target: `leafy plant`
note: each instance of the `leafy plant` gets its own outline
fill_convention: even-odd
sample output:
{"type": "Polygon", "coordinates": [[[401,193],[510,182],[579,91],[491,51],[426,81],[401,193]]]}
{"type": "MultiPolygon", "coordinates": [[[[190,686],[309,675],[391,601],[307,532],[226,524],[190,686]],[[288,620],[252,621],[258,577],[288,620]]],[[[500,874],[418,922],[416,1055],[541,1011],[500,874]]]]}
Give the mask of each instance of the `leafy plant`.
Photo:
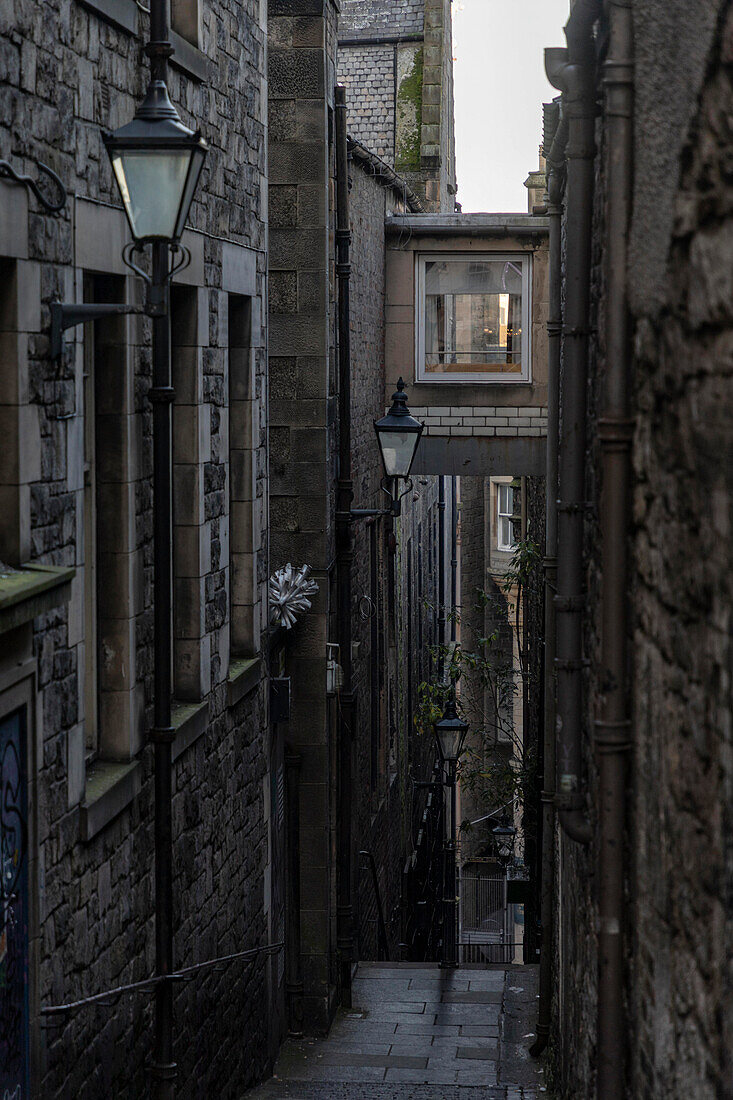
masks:
{"type": "MultiPolygon", "coordinates": [[[[432,725],[441,715],[448,696],[457,684],[457,708],[472,728],[459,766],[461,787],[471,793],[474,801],[486,806],[488,812],[523,801],[524,793],[535,781],[537,766],[535,746],[524,745],[523,731],[515,729],[514,711],[517,696],[528,688],[531,674],[522,637],[522,603],[526,587],[540,563],[540,549],[530,538],[518,542],[507,572],[497,582],[494,592],[476,589],[476,609],[491,614],[479,616],[497,625],[485,634],[472,629],[467,616],[461,624],[461,646],[451,644],[433,647],[434,664],[444,672],[438,682],[422,682],[418,688],[418,707],[414,722],[421,735],[432,736],[432,725]]],[[[460,827],[465,834],[472,828],[470,822],[464,821],[460,827]]],[[[458,612],[452,612],[449,618],[461,621],[458,612]]]]}

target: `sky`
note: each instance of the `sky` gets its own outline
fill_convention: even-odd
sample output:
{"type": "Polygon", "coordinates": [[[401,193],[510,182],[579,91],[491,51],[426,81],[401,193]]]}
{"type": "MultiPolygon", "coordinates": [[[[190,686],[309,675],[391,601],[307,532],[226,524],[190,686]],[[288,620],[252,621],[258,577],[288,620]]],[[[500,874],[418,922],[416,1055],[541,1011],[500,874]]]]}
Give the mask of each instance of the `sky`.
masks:
{"type": "Polygon", "coordinates": [[[522,183],[538,164],[538,150],[542,134],[542,103],[557,95],[544,75],[543,48],[566,45],[562,29],[569,15],[569,0],[454,0],[453,9],[456,144],[458,197],[464,211],[527,211],[527,192],[522,183]]]}

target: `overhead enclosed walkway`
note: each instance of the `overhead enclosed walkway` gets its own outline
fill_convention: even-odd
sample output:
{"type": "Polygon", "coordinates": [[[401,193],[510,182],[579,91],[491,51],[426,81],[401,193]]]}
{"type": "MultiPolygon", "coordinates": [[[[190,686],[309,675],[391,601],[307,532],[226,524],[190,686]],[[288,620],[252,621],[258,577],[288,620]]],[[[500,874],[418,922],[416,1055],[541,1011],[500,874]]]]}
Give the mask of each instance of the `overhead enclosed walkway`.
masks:
{"type": "Polygon", "coordinates": [[[545,1094],[541,1066],[527,1056],[536,1012],[536,968],[528,966],[482,967],[445,970],[433,963],[361,963],[353,984],[353,1008],[339,1011],[327,1039],[291,1039],[282,1048],[272,1080],[247,1095],[247,1100],[362,1100],[528,1100],[545,1094]]]}

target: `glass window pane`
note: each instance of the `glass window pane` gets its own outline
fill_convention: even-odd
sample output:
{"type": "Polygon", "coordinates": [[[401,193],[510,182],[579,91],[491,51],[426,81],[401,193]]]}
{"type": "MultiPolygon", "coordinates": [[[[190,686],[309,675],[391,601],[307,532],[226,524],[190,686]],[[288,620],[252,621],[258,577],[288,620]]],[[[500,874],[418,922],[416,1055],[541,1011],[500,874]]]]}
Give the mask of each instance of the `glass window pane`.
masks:
{"type": "Polygon", "coordinates": [[[500,260],[461,260],[447,258],[425,262],[425,373],[481,374],[486,373],[522,373],[522,261],[500,260]]]}

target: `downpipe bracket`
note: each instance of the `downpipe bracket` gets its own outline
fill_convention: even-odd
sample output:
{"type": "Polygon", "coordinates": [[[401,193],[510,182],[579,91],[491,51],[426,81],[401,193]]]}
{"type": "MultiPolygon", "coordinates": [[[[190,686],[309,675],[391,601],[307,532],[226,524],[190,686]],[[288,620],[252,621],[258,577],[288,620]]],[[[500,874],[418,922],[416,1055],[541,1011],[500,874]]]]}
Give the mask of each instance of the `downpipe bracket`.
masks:
{"type": "Polygon", "coordinates": [[[587,600],[585,595],[562,596],[557,595],[553,598],[555,607],[558,612],[573,613],[580,613],[584,611],[587,604],[587,600]]]}
{"type": "Polygon", "coordinates": [[[588,658],[574,659],[555,658],[555,667],[558,671],[571,672],[577,672],[589,668],[591,663],[588,658]]]}
{"type": "Polygon", "coordinates": [[[605,754],[622,754],[631,751],[632,743],[630,734],[631,726],[630,719],[611,721],[596,718],[594,722],[594,742],[600,753],[605,754]]]}
{"type": "Polygon", "coordinates": [[[155,744],[172,744],[175,739],[177,730],[173,727],[153,727],[149,732],[149,740],[155,744]]]}

